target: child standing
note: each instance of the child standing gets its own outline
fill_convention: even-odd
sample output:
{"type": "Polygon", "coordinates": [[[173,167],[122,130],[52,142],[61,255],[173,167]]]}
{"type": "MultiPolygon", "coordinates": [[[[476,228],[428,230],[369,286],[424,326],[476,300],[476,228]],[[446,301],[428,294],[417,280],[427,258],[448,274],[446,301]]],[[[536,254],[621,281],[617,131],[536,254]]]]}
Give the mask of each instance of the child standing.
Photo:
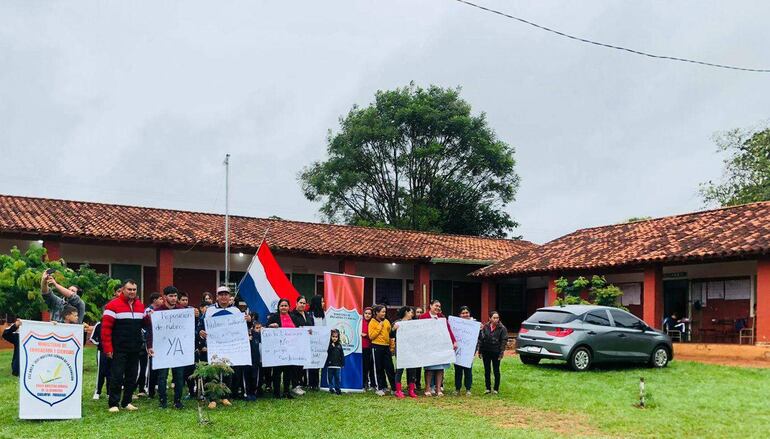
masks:
{"type": "Polygon", "coordinates": [[[338,329],[332,329],[330,333],[330,343],[327,352],[328,356],[325,366],[327,369],[327,375],[329,383],[329,389],[330,393],[340,395],[341,393],[341,370],[344,366],[344,352],[340,340],[340,333],[338,329]]]}

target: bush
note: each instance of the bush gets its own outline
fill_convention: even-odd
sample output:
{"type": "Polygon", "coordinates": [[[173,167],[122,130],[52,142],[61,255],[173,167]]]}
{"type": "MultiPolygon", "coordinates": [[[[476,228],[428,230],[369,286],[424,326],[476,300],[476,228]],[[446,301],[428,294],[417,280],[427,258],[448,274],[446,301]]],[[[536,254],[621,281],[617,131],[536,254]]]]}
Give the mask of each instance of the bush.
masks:
{"type": "Polygon", "coordinates": [[[68,268],[64,260],[47,261],[45,248],[30,248],[24,255],[17,247],[13,247],[7,255],[0,255],[0,308],[20,318],[29,319],[37,319],[46,308],[40,290],[40,280],[44,271],[51,268],[55,271],[53,275],[60,284],[66,287],[76,285],[83,290],[81,298],[86,304],[85,320],[93,322],[101,318],[103,306],[111,299],[114,289],[120,284],[120,280],[112,279],[106,275],[97,273],[86,264],[80,266],[77,271],[68,268]]]}
{"type": "Polygon", "coordinates": [[[581,276],[576,279],[571,283],[564,277],[557,279],[555,283],[557,294],[557,299],[554,305],[586,304],[593,304],[605,306],[610,306],[625,309],[620,303],[620,298],[624,292],[617,287],[608,283],[603,276],[593,275],[590,281],[581,276]],[[588,290],[588,296],[590,300],[586,300],[581,297],[581,292],[588,290]]]}

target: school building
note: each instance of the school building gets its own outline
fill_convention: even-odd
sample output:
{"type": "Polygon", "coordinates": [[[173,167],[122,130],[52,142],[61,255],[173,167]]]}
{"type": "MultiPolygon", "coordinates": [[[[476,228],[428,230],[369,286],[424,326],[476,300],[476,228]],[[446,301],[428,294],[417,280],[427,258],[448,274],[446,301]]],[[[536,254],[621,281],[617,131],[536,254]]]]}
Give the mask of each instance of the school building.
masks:
{"type": "MultiPolygon", "coordinates": [[[[323,272],[340,272],[365,276],[365,304],[386,303],[392,313],[402,304],[423,306],[431,298],[441,299],[445,313],[456,313],[459,307],[467,304],[476,318],[485,321],[488,310],[497,309],[507,327],[514,333],[522,321],[536,309],[556,300],[555,279],[600,274],[624,291],[622,304],[653,327],[660,328],[664,317],[673,313],[691,319],[688,329],[691,341],[733,343],[770,343],[770,201],[636,222],[582,229],[539,246],[524,240],[497,239],[235,216],[231,218],[231,283],[238,283],[264,236],[293,285],[305,296],[323,292],[323,272]]],[[[145,296],[171,283],[190,295],[192,303],[198,303],[203,291],[212,291],[224,281],[224,216],[214,214],[86,202],[0,195],[0,253],[13,247],[45,246],[50,258],[64,258],[72,268],[88,262],[94,269],[120,279],[135,278],[145,296]]]]}

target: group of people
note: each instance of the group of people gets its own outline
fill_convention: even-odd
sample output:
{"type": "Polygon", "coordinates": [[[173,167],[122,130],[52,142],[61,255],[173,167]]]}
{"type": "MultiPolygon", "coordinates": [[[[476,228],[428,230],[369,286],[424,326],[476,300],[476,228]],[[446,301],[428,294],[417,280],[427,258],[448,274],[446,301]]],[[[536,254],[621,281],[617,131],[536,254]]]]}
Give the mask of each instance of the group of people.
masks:
{"type": "MultiPolygon", "coordinates": [[[[218,288],[215,295],[204,293],[200,307],[190,306],[188,296],[173,286],[166,286],[162,292],[149,295],[150,304],[145,306],[138,297],[138,283],[128,278],[117,288],[112,299],[105,305],[101,321],[91,328],[84,324],[84,330],[90,330],[90,341],[97,346],[97,379],[93,399],[100,399],[105,383],[108,394],[108,411],[138,410],[132,401],[143,396],[153,398],[157,395],[160,408],[168,407],[167,387],[169,371],[173,385],[173,408],[183,408],[183,399],[200,398],[202,391],[193,377],[194,365],[165,369],[151,369],[154,350],[151,317],[153,313],[190,307],[195,309],[195,362],[208,361],[205,319],[225,315],[240,315],[246,320],[251,350],[251,365],[233,366],[233,374],[222,378],[231,393],[218,401],[228,407],[232,398],[254,400],[270,391],[275,398],[293,398],[304,394],[306,390],[320,390],[320,369],[305,369],[301,366],[261,367],[260,349],[262,325],[258,313],[249,312],[244,303],[236,304],[232,292],[224,286],[218,288]]],[[[362,328],[363,370],[363,387],[383,397],[390,390],[397,398],[416,397],[424,389],[424,396],[443,396],[445,370],[449,368],[450,364],[437,364],[421,368],[395,369],[393,363],[400,323],[413,319],[444,319],[439,300],[432,300],[427,311],[417,307],[404,306],[399,309],[393,324],[386,318],[387,306],[377,305],[365,308],[362,328]],[[406,377],[406,393],[402,381],[405,371],[406,377]]],[[[486,393],[498,393],[500,384],[500,363],[507,344],[507,330],[494,310],[479,332],[477,351],[484,364],[486,393]],[[490,381],[494,373],[494,387],[490,381]]],[[[289,299],[280,299],[276,311],[267,316],[266,326],[270,328],[292,328],[325,326],[324,299],[318,294],[309,301],[300,295],[293,309],[289,299]]],[[[85,312],[85,306],[76,287],[65,288],[57,283],[51,272],[47,270],[41,280],[41,292],[49,308],[52,322],[82,324],[85,312]]],[[[341,391],[341,371],[346,361],[338,329],[331,332],[325,368],[330,392],[339,395],[341,391]]],[[[15,345],[12,361],[12,374],[19,375],[18,331],[22,321],[18,320],[4,331],[3,338],[15,345]]],[[[455,365],[455,394],[459,394],[464,387],[466,394],[470,395],[472,383],[472,369],[455,365]]],[[[462,306],[458,317],[472,319],[470,309],[462,306]]],[[[456,350],[457,344],[448,322],[446,328],[456,350]]]]}
{"type": "MultiPolygon", "coordinates": [[[[390,391],[398,398],[418,398],[417,393],[423,391],[421,387],[422,369],[424,369],[424,397],[444,396],[444,372],[451,364],[442,364],[430,365],[423,368],[406,368],[407,393],[404,393],[403,381],[404,369],[394,369],[392,356],[397,352],[396,347],[400,322],[416,319],[434,319],[445,318],[439,300],[432,300],[427,311],[419,307],[403,306],[397,311],[396,318],[392,324],[386,317],[387,309],[383,304],[365,308],[361,335],[363,340],[363,382],[365,390],[373,390],[382,397],[390,391]]],[[[483,361],[485,378],[485,393],[498,393],[500,384],[500,363],[504,354],[508,339],[507,330],[500,320],[499,314],[492,310],[489,314],[489,321],[480,328],[476,352],[483,361]],[[494,388],[491,380],[494,373],[494,388]]],[[[471,395],[472,379],[472,369],[455,364],[455,395],[460,395],[464,383],[465,395],[471,395]]],[[[471,320],[471,310],[466,306],[462,306],[459,311],[459,318],[471,320]]],[[[455,350],[458,343],[447,320],[447,330],[455,350]]]]}

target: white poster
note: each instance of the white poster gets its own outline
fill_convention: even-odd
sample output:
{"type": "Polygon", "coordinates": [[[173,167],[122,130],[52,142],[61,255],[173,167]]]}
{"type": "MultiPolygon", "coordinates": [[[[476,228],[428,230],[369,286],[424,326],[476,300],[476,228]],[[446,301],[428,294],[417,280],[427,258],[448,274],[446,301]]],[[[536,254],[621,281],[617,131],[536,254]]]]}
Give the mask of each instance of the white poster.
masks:
{"type": "Polygon", "coordinates": [[[83,345],[84,329],[82,325],[62,324],[23,320],[19,333],[20,378],[19,383],[19,419],[74,419],[82,417],[82,395],[83,345]]]}
{"type": "Polygon", "coordinates": [[[309,361],[304,366],[305,369],[320,369],[324,367],[328,356],[328,349],[330,341],[330,332],[332,328],[324,326],[315,326],[307,329],[312,332],[309,336],[311,355],[309,361]]]}
{"type": "Polygon", "coordinates": [[[397,351],[397,368],[408,368],[423,367],[442,364],[455,363],[455,354],[447,327],[446,319],[424,319],[404,321],[399,322],[396,347],[397,351]]]}
{"type": "Polygon", "coordinates": [[[263,328],[261,332],[262,366],[267,367],[284,366],[288,365],[303,366],[309,362],[311,357],[310,336],[306,328],[263,328]]]}
{"type": "Polygon", "coordinates": [[[457,349],[455,352],[455,364],[468,368],[472,367],[481,327],[481,323],[474,320],[468,320],[453,316],[449,316],[448,320],[457,344],[457,349]]]}
{"type": "Polygon", "coordinates": [[[204,319],[206,335],[208,358],[209,362],[213,362],[215,356],[219,359],[226,359],[230,361],[231,365],[237,366],[244,365],[251,365],[251,351],[246,322],[245,322],[243,314],[230,314],[228,315],[221,315],[204,319]]]}
{"type": "Polygon", "coordinates": [[[167,368],[171,368],[187,366],[194,364],[195,334],[195,320],[193,307],[155,312],[150,315],[152,327],[152,340],[154,355],[152,361],[152,370],[167,368]]]}

